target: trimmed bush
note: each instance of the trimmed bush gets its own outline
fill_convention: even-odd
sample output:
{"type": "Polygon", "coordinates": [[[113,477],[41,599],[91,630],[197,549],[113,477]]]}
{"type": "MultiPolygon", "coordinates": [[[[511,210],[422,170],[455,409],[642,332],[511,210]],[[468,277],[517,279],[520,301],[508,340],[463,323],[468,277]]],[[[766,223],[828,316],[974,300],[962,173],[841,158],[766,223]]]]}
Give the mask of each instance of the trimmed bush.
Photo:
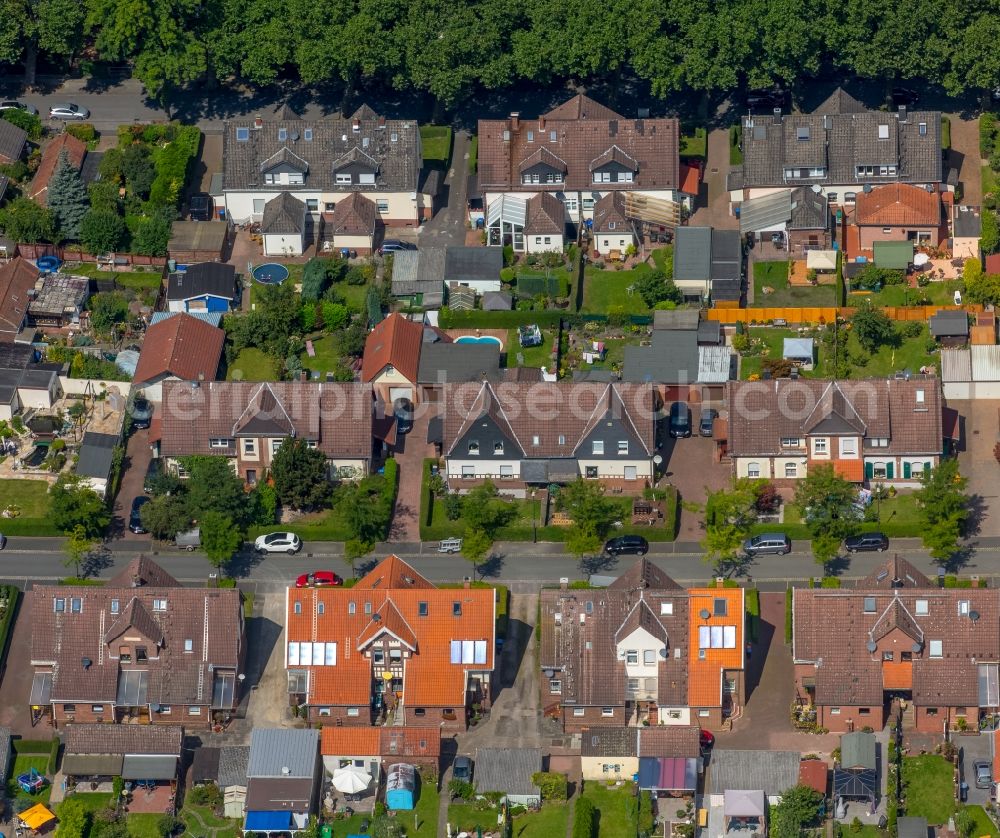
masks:
{"type": "Polygon", "coordinates": [[[748,589],[745,594],[745,603],[748,628],[750,638],[753,642],[757,642],[759,633],[760,613],[760,597],[758,589],[748,589]]]}
{"type": "Polygon", "coordinates": [[[950,119],[948,116],[942,115],[941,120],[941,146],[942,150],[947,151],[951,149],[951,130],[950,119]]]}
{"type": "Polygon", "coordinates": [[[201,131],[195,126],[181,126],[177,129],[175,138],[165,146],[156,150],[154,157],[156,175],[150,190],[149,203],[154,206],[168,206],[176,208],[181,198],[191,163],[197,156],[201,140],[201,131]]]}
{"type": "Polygon", "coordinates": [[[593,803],[587,798],[581,797],[576,800],[575,809],[572,838],[596,838],[597,834],[596,825],[596,811],[593,803]]]}
{"type": "Polygon", "coordinates": [[[790,645],[792,643],[793,625],[793,611],[792,607],[793,593],[791,588],[787,588],[785,596],[785,642],[790,645]]]}
{"type": "Polygon", "coordinates": [[[65,132],[83,142],[88,143],[96,140],[98,135],[94,125],[89,123],[68,123],[65,127],[65,132]]]}
{"type": "Polygon", "coordinates": [[[536,772],[531,777],[532,783],[539,787],[543,801],[565,801],[567,798],[567,778],[565,774],[550,772],[536,772]]]}
{"type": "Polygon", "coordinates": [[[47,773],[53,777],[57,771],[60,746],[60,739],[57,737],[53,737],[49,750],[49,758],[47,768],[47,773]]]}
{"type": "Polygon", "coordinates": [[[980,153],[983,158],[988,158],[993,154],[995,146],[997,133],[997,118],[996,114],[985,112],[980,117],[979,123],[980,143],[980,153]]]}

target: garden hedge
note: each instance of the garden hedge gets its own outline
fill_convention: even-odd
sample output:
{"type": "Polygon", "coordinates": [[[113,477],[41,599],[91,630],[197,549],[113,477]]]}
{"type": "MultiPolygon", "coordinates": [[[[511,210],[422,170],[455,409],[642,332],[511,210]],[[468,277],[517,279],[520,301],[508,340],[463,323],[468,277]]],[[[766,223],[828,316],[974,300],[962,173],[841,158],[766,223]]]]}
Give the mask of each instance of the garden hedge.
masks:
{"type": "Polygon", "coordinates": [[[10,644],[14,623],[19,601],[20,591],[16,586],[6,585],[0,587],[0,596],[8,601],[8,606],[0,622],[0,673],[3,670],[10,644]]]}
{"type": "Polygon", "coordinates": [[[785,594],[785,641],[789,646],[792,642],[793,628],[793,593],[792,588],[787,588],[785,594]]]}
{"type": "Polygon", "coordinates": [[[572,838],[596,838],[597,834],[596,824],[597,826],[596,810],[591,800],[580,796],[575,803],[575,809],[572,838]]]}
{"type": "Polygon", "coordinates": [[[166,145],[156,150],[154,157],[156,175],[150,190],[149,204],[159,206],[178,206],[181,199],[192,162],[197,156],[201,140],[201,131],[195,126],[179,126],[173,140],[166,145]]]}

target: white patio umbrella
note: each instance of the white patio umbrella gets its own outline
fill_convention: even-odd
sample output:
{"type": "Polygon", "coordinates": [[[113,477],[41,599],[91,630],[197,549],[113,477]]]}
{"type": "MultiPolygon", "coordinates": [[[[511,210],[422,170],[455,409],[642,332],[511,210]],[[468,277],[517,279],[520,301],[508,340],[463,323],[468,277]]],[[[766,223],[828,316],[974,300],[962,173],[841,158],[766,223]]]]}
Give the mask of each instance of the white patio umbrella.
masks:
{"type": "Polygon", "coordinates": [[[367,789],[373,777],[362,768],[353,765],[336,769],[332,776],[332,784],[339,791],[345,794],[357,794],[367,789]]]}
{"type": "Polygon", "coordinates": [[[916,253],[913,258],[913,263],[915,267],[922,267],[930,262],[930,256],[925,253],[916,253]]]}

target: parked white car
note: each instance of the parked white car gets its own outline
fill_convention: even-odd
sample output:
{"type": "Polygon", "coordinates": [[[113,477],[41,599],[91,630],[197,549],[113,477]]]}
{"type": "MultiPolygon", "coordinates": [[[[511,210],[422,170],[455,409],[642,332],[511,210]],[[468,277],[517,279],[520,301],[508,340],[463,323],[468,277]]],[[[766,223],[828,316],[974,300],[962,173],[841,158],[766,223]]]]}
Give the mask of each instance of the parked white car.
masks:
{"type": "Polygon", "coordinates": [[[293,533],[287,532],[276,532],[259,536],[254,543],[256,549],[261,552],[270,553],[286,553],[290,555],[294,554],[301,549],[302,543],[299,537],[293,533]]]}
{"type": "Polygon", "coordinates": [[[49,117],[53,119],[72,120],[87,120],[90,116],[90,110],[71,103],[50,106],[49,113],[49,117]]]}

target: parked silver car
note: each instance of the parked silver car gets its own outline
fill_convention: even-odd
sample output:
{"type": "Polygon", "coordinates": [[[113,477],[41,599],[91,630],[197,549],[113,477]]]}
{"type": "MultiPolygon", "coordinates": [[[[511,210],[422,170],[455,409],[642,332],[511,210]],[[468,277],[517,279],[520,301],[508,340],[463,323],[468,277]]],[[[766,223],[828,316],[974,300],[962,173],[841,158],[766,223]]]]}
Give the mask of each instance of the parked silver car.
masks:
{"type": "Polygon", "coordinates": [[[49,118],[53,119],[70,120],[85,120],[90,118],[90,111],[86,108],[71,103],[52,105],[49,110],[49,118]]]}

